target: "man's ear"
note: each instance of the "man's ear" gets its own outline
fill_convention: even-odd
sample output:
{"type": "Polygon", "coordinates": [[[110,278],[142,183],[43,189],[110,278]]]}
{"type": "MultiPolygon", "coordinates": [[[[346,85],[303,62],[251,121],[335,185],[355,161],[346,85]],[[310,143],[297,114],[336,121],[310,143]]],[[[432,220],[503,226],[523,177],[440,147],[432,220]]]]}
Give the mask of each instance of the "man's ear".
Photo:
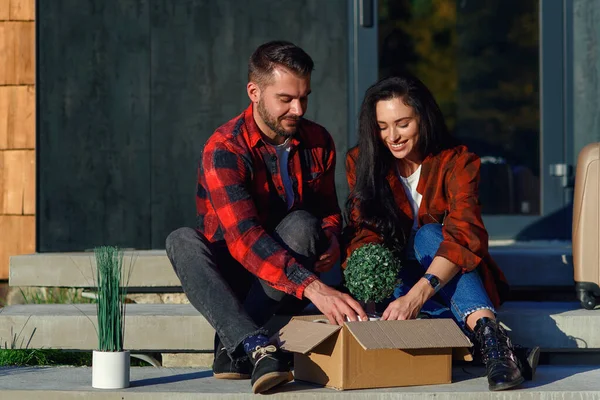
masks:
{"type": "Polygon", "coordinates": [[[251,102],[256,104],[260,101],[261,92],[260,88],[258,84],[254,82],[248,82],[247,87],[247,92],[251,102]]]}

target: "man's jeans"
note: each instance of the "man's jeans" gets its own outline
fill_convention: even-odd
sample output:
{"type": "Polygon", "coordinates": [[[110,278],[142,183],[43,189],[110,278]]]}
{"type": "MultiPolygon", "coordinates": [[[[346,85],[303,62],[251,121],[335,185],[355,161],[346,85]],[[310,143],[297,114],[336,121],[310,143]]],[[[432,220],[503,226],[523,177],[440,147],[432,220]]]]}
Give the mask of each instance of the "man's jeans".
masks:
{"type": "MultiPolygon", "coordinates": [[[[421,312],[435,318],[453,318],[464,331],[468,332],[465,323],[467,316],[478,310],[488,309],[495,313],[494,308],[489,298],[477,271],[465,273],[460,272],[438,292],[436,296],[425,303],[421,312]]],[[[401,282],[394,290],[393,296],[388,302],[405,295],[423,275],[432,262],[443,239],[442,224],[426,224],[417,231],[414,238],[414,249],[417,260],[406,260],[399,274],[401,282]]]]}
{"type": "MultiPolygon", "coordinates": [[[[249,336],[267,332],[262,327],[275,312],[292,314],[301,310],[308,304],[271,287],[264,281],[255,277],[231,256],[225,244],[213,244],[195,230],[190,228],[181,228],[168,235],[166,242],[167,254],[190,302],[208,321],[215,330],[223,345],[230,355],[241,356],[240,343],[249,336]]],[[[277,226],[272,236],[300,262],[308,269],[313,270],[314,264],[318,257],[327,247],[328,241],[320,225],[320,220],[305,211],[299,210],[289,213],[277,226]]]]}

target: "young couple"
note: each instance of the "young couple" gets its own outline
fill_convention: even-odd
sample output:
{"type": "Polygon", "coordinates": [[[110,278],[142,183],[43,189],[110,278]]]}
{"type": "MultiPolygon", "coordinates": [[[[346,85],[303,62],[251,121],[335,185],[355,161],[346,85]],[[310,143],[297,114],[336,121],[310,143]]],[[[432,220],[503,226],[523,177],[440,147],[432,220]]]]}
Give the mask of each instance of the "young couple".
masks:
{"type": "MultiPolygon", "coordinates": [[[[502,390],[520,385],[531,373],[524,350],[520,356],[494,317],[508,290],[505,278],[488,253],[488,236],[483,224],[478,200],[479,158],[455,143],[449,134],[439,108],[431,93],[418,79],[405,75],[383,79],[367,90],[360,114],[358,145],[347,153],[347,178],[351,191],[347,204],[348,222],[341,247],[342,218],[335,189],[336,152],[332,138],[323,126],[302,118],[307,109],[313,62],[308,54],[290,42],[276,41],[260,45],[249,59],[247,92],[251,105],[239,115],[217,129],[205,144],[198,170],[197,197],[197,229],[181,228],[167,236],[166,252],[192,305],[202,313],[216,331],[213,376],[224,379],[251,379],[253,393],[260,393],[293,380],[287,357],[269,339],[263,326],[274,313],[296,314],[311,302],[334,324],[342,324],[346,320],[367,319],[364,309],[352,297],[322,283],[318,274],[330,270],[343,252],[346,257],[365,243],[384,243],[402,257],[401,285],[390,300],[380,305],[383,320],[413,319],[421,311],[451,315],[470,337],[486,366],[490,390],[502,390]]],[[[529,354],[529,364],[537,364],[538,348],[529,354]]]]}

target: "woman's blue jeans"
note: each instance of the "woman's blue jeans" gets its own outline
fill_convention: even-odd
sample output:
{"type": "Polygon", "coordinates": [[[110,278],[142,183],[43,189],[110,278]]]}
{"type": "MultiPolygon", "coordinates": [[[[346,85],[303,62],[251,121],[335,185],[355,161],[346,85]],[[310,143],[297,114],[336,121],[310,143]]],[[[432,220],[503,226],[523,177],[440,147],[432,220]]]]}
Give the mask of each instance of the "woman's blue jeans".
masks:
{"type": "MultiPolygon", "coordinates": [[[[468,332],[465,323],[467,316],[478,310],[488,309],[495,313],[494,308],[489,298],[477,270],[464,274],[460,272],[442,288],[438,292],[433,298],[427,301],[421,309],[421,313],[426,314],[432,318],[453,318],[464,331],[468,332]]],[[[395,289],[391,301],[405,295],[423,275],[432,262],[443,239],[442,224],[426,224],[417,231],[414,238],[414,248],[416,260],[404,260],[399,276],[401,281],[395,289]]]]}

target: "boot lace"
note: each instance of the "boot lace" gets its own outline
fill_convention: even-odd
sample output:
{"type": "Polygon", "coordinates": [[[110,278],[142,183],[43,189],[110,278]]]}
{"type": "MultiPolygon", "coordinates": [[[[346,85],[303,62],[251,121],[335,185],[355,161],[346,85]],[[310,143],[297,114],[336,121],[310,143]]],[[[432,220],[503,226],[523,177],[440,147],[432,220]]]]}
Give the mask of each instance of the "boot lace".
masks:
{"type": "Polygon", "coordinates": [[[510,360],[517,364],[516,358],[512,350],[512,345],[508,337],[501,326],[495,325],[497,326],[486,325],[478,332],[477,337],[481,350],[482,361],[487,365],[497,363],[506,364],[508,360],[510,360]]]}

